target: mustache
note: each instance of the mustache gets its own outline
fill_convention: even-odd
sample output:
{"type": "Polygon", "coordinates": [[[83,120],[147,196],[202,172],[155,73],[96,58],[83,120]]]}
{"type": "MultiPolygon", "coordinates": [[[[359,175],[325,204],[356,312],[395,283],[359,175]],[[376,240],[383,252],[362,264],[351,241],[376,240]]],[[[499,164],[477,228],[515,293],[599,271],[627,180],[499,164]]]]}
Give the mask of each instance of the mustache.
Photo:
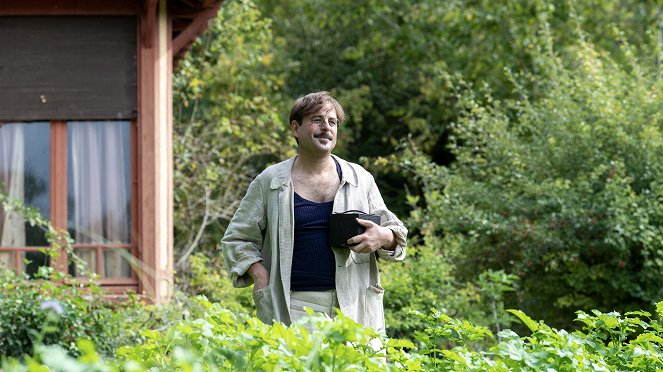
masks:
{"type": "Polygon", "coordinates": [[[314,137],[317,138],[324,138],[329,140],[333,140],[333,136],[328,132],[320,132],[322,133],[315,134],[314,137]]]}

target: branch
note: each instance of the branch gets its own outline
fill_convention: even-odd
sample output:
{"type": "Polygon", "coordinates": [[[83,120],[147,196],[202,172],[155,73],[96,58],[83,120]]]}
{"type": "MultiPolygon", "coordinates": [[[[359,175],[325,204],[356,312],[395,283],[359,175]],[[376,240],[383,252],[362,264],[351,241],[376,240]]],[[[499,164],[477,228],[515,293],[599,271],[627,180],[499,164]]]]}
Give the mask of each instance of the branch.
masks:
{"type": "Polygon", "coordinates": [[[210,207],[211,201],[210,197],[211,191],[206,185],[205,190],[205,212],[203,218],[203,220],[200,225],[196,236],[194,240],[185,251],[180,258],[176,264],[176,268],[182,268],[190,255],[191,255],[197,246],[204,233],[205,229],[209,224],[208,220],[210,216],[210,207]]]}

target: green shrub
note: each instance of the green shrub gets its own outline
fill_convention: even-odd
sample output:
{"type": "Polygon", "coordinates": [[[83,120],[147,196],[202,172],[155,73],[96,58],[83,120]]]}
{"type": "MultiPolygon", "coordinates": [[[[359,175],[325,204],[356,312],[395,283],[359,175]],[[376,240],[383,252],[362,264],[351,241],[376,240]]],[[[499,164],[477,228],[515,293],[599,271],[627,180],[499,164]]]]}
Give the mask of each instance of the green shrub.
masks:
{"type": "Polygon", "coordinates": [[[464,371],[520,371],[524,370],[545,371],[655,371],[663,369],[663,324],[660,319],[663,314],[663,301],[657,304],[657,318],[652,318],[650,313],[639,311],[622,315],[616,312],[604,313],[594,310],[589,314],[579,311],[576,320],[582,324],[582,330],[571,332],[555,329],[542,322],[536,322],[519,310],[508,310],[525,324],[532,335],[521,336],[510,330],[498,332],[499,341],[495,340],[492,333],[483,327],[478,327],[468,322],[454,319],[435,311],[430,315],[415,313],[429,325],[425,332],[419,333],[417,339],[425,345],[419,352],[432,356],[426,360],[426,369],[464,371]]]}
{"type": "Polygon", "coordinates": [[[332,321],[320,316],[311,317],[307,322],[287,327],[280,323],[266,325],[256,318],[236,314],[204,299],[198,299],[209,308],[202,318],[182,322],[164,332],[146,331],[147,343],[119,349],[118,353],[123,361],[136,361],[144,368],[170,369],[237,370],[349,370],[389,370],[385,357],[388,346],[394,354],[400,353],[403,346],[413,346],[409,343],[391,342],[371,330],[362,328],[349,319],[341,315],[332,321]],[[317,331],[309,333],[306,327],[314,327],[317,331]]]}
{"type": "Polygon", "coordinates": [[[111,300],[99,286],[93,283],[84,284],[73,282],[67,285],[46,280],[26,280],[6,270],[0,273],[0,355],[18,357],[32,354],[36,345],[57,345],[70,354],[75,356],[81,353],[76,340],[87,339],[93,342],[99,352],[104,355],[112,355],[119,346],[141,342],[145,337],[140,333],[145,329],[153,329],[166,326],[182,318],[182,304],[175,302],[166,306],[147,305],[133,295],[121,301],[111,300]]]}
{"type": "Polygon", "coordinates": [[[556,329],[531,319],[521,311],[508,310],[529,329],[527,336],[521,336],[510,330],[499,331],[497,339],[490,330],[467,321],[453,318],[435,310],[425,313],[413,312],[409,315],[418,318],[427,326],[417,334],[417,344],[407,341],[386,338],[360,326],[342,315],[333,320],[320,316],[314,316],[302,323],[287,327],[281,324],[265,325],[256,318],[236,314],[199,297],[192,302],[207,309],[201,317],[182,321],[163,330],[144,330],[145,341],[118,349],[115,357],[100,356],[90,340],[77,340],[80,357],[72,357],[60,345],[36,346],[34,355],[21,361],[11,358],[4,360],[1,367],[13,371],[41,370],[64,371],[102,371],[185,370],[224,371],[228,370],[257,371],[364,370],[371,371],[397,370],[488,371],[658,371],[663,367],[663,302],[658,302],[656,318],[643,311],[628,313],[578,312],[577,321],[582,324],[582,330],[571,332],[556,329]],[[314,327],[317,331],[309,334],[308,327],[314,327]]]}
{"type": "Polygon", "coordinates": [[[65,286],[59,286],[45,280],[35,281],[28,281],[5,274],[0,285],[0,348],[0,354],[19,357],[25,354],[31,354],[35,343],[48,345],[57,344],[73,354],[77,354],[76,340],[83,337],[92,339],[100,350],[106,353],[112,353],[115,348],[119,346],[117,336],[121,329],[119,316],[102,296],[97,293],[89,292],[90,288],[65,286]]]}
{"type": "MultiPolygon", "coordinates": [[[[126,299],[113,301],[94,279],[82,281],[73,278],[67,274],[56,271],[53,267],[42,266],[32,278],[18,275],[12,271],[0,267],[0,355],[18,357],[31,354],[35,347],[58,346],[72,355],[77,355],[79,351],[77,340],[90,339],[101,353],[110,355],[120,346],[142,340],[141,328],[154,328],[166,325],[174,318],[183,316],[178,302],[166,306],[155,307],[141,303],[138,296],[128,293],[126,299]]],[[[20,200],[9,198],[0,184],[0,205],[7,211],[14,211],[33,226],[43,229],[51,246],[42,251],[50,257],[50,262],[56,262],[58,254],[66,254],[70,262],[78,266],[91,278],[96,278],[95,274],[88,272],[80,258],[75,255],[72,246],[73,241],[66,231],[55,229],[49,221],[45,219],[37,209],[27,206],[20,200]]]]}
{"type": "Polygon", "coordinates": [[[302,370],[364,370],[383,371],[405,366],[417,359],[403,351],[403,347],[414,347],[410,342],[387,339],[371,330],[363,328],[341,314],[333,320],[320,316],[314,316],[304,322],[288,327],[280,323],[266,325],[256,318],[234,313],[199,297],[197,303],[207,307],[207,311],[201,318],[183,321],[163,332],[143,331],[146,341],[139,345],[122,347],[117,352],[119,358],[114,362],[118,365],[136,365],[139,369],[178,370],[302,370]],[[316,332],[308,333],[308,327],[316,328],[316,332]],[[393,365],[387,364],[387,357],[391,358],[393,365]]]}
{"type": "Polygon", "coordinates": [[[387,332],[390,337],[413,339],[416,332],[421,332],[427,325],[421,318],[408,315],[411,311],[425,313],[434,307],[453,317],[459,317],[487,327],[496,332],[508,326],[513,320],[503,312],[505,294],[514,290],[517,285],[517,276],[490,270],[480,274],[477,280],[459,283],[454,275],[455,270],[449,256],[427,246],[410,247],[409,256],[403,264],[387,264],[381,266],[381,278],[385,293],[384,301],[387,332]]]}
{"type": "Polygon", "coordinates": [[[422,235],[422,249],[434,249],[455,264],[454,276],[458,282],[474,281],[485,270],[501,270],[519,276],[520,290],[507,297],[509,307],[521,309],[556,326],[570,326],[569,320],[576,309],[626,312],[638,309],[649,309],[663,294],[660,283],[663,272],[663,76],[654,66],[645,65],[633,57],[630,45],[622,44],[622,54],[617,58],[582,40],[556,55],[552,37],[542,32],[540,48],[532,51],[533,64],[538,68],[535,75],[510,73],[518,99],[495,101],[490,94],[465,85],[459,78],[441,74],[438,89],[453,89],[463,114],[454,125],[450,138],[456,161],[451,167],[441,167],[421,154],[415,146],[409,146],[400,161],[420,182],[425,196],[418,201],[410,222],[422,235]],[[536,100],[533,95],[522,86],[537,86],[536,100]]]}
{"type": "Polygon", "coordinates": [[[189,270],[177,276],[176,281],[178,288],[189,296],[194,296],[203,295],[212,302],[219,302],[225,308],[238,313],[255,314],[255,307],[252,298],[252,288],[234,288],[229,273],[223,262],[222,256],[220,254],[211,258],[201,253],[189,256],[189,270]]]}

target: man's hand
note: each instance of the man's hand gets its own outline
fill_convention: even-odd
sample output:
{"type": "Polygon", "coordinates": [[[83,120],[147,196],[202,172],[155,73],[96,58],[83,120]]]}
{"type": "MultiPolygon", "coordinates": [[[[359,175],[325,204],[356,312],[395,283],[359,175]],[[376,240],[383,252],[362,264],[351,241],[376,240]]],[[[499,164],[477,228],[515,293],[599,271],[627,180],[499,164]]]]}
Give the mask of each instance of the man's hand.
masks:
{"type": "Polygon", "coordinates": [[[257,262],[252,264],[248,270],[249,275],[251,276],[254,282],[254,286],[253,291],[268,287],[269,281],[269,273],[261,262],[257,262]]]}
{"type": "Polygon", "coordinates": [[[365,231],[363,234],[352,237],[348,241],[349,248],[357,253],[370,253],[382,248],[386,250],[395,250],[397,243],[395,236],[392,230],[388,228],[380,226],[369,220],[358,219],[356,219],[357,223],[365,227],[365,231]]]}

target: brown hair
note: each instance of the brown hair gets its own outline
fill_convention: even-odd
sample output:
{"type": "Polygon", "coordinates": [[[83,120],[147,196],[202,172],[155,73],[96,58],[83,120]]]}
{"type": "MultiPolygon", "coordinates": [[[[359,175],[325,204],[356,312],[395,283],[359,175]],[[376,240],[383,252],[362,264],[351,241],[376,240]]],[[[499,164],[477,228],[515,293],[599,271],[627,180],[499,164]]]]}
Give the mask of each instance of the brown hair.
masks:
{"type": "Polygon", "coordinates": [[[303,118],[319,110],[325,103],[330,103],[335,110],[339,123],[343,122],[345,118],[345,114],[343,109],[339,102],[326,91],[320,91],[318,92],[310,93],[296,100],[291,110],[289,123],[296,120],[301,126],[303,118]]]}

